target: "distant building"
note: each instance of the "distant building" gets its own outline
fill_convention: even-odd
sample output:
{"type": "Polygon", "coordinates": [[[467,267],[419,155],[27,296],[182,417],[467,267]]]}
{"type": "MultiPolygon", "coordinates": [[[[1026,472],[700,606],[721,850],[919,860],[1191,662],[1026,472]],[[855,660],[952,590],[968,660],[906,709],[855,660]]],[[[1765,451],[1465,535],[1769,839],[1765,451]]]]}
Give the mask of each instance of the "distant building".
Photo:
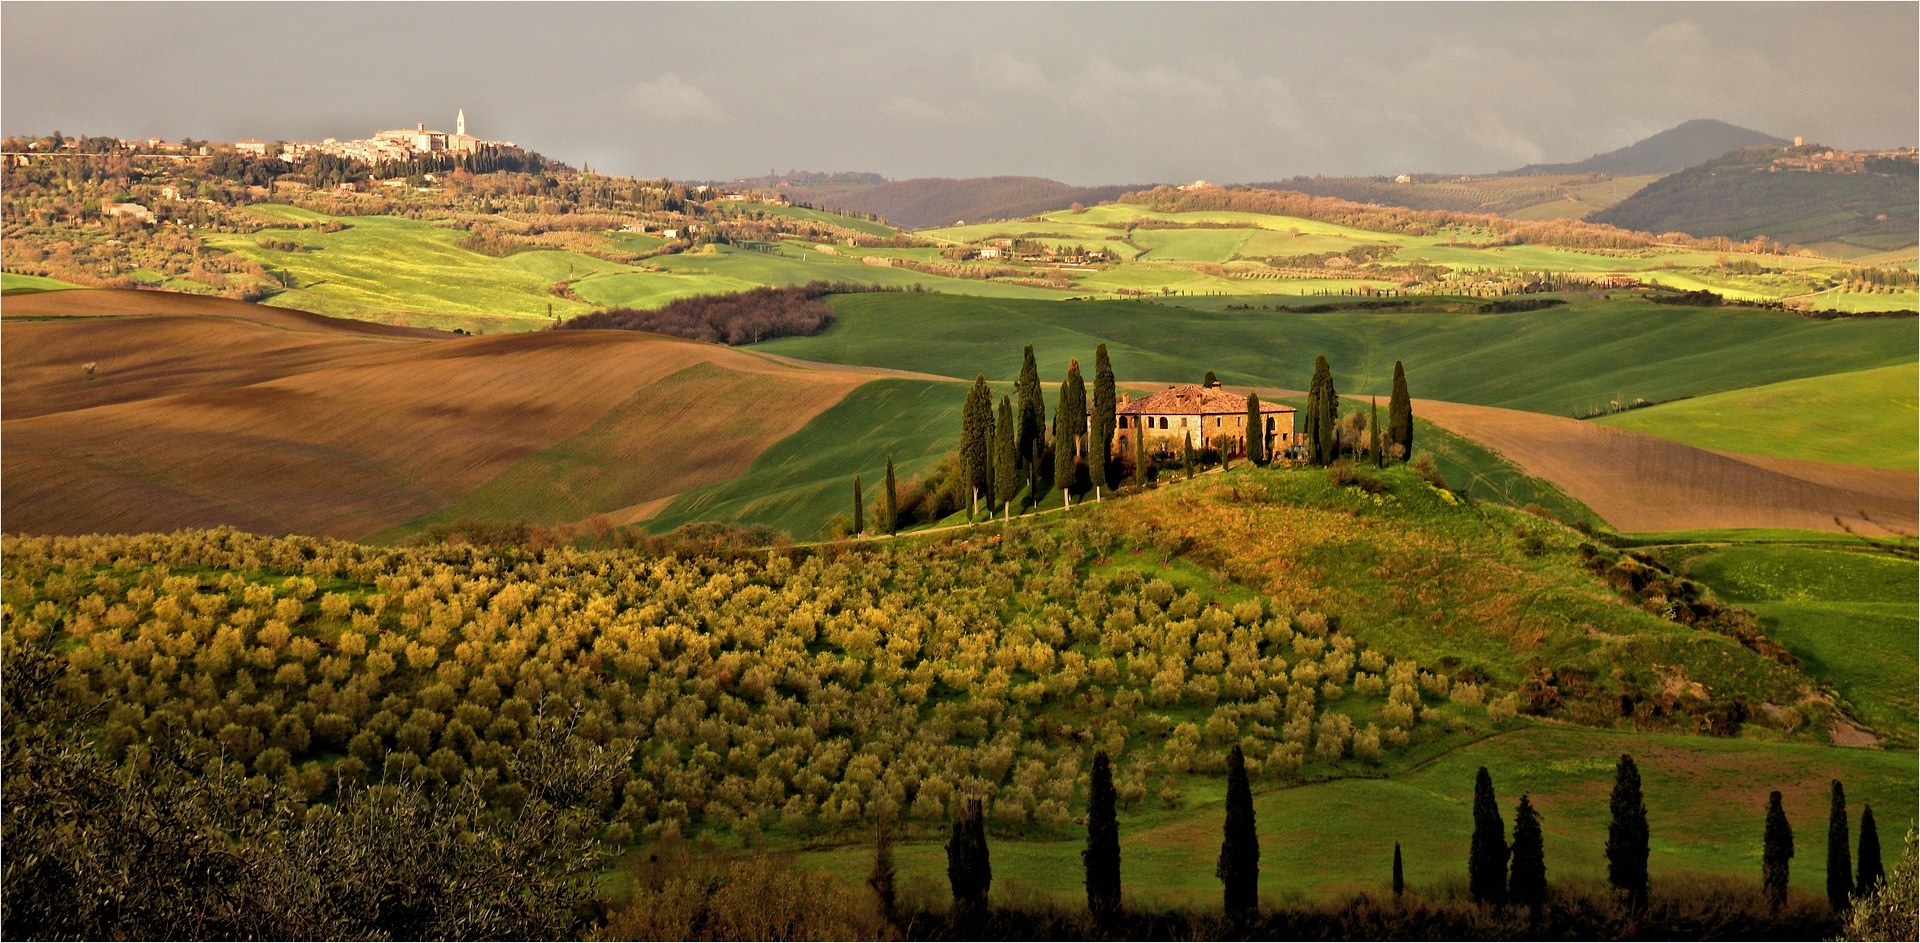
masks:
{"type": "MultiPolygon", "coordinates": [[[[1230,447],[1236,455],[1245,455],[1247,438],[1247,397],[1228,392],[1216,386],[1180,385],[1141,399],[1128,398],[1116,407],[1115,455],[1131,455],[1135,441],[1143,438],[1150,452],[1179,452],[1182,440],[1192,443],[1196,449],[1208,447],[1223,435],[1229,437],[1230,447]]],[[[1254,431],[1264,436],[1266,454],[1283,453],[1295,446],[1294,407],[1262,402],[1260,408],[1264,429],[1254,431]]]]}
{"type": "Polygon", "coordinates": [[[1413,182],[1411,175],[1402,173],[1394,178],[1394,182],[1398,184],[1409,184],[1413,182]]]}
{"type": "Polygon", "coordinates": [[[248,139],[236,142],[235,147],[239,152],[261,156],[265,156],[268,144],[257,140],[248,139]]]}
{"type": "Polygon", "coordinates": [[[151,224],[157,219],[146,207],[136,203],[116,203],[108,201],[102,201],[102,213],[109,217],[124,217],[133,218],[143,223],[151,224]]]}

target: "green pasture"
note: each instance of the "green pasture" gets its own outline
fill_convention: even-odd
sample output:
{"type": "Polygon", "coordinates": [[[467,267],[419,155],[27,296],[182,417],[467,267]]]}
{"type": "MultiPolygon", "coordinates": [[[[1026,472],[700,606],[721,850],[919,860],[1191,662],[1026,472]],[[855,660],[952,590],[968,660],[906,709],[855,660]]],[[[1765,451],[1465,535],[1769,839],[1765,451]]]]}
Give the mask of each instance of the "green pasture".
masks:
{"type": "MultiPolygon", "coordinates": [[[[1875,807],[1883,848],[1892,848],[1914,818],[1915,758],[1911,750],[1878,751],[1672,735],[1637,734],[1529,724],[1403,768],[1383,768],[1379,778],[1344,778],[1292,786],[1256,784],[1255,809],[1261,842],[1261,893],[1269,901],[1320,899],[1361,891],[1388,892],[1394,842],[1401,842],[1407,883],[1414,894],[1451,897],[1465,881],[1475,771],[1485,765],[1493,779],[1505,825],[1510,831],[1518,798],[1528,794],[1543,820],[1548,881],[1604,885],[1609,792],[1618,755],[1633,754],[1641,774],[1651,833],[1650,873],[1657,889],[1662,881],[1712,877],[1757,884],[1767,792],[1779,788],[1802,848],[1791,869],[1791,886],[1814,895],[1824,894],[1823,851],[1829,780],[1844,781],[1855,821],[1862,803],[1875,807]]],[[[1135,906],[1217,905],[1222,890],[1213,869],[1222,834],[1224,796],[1217,781],[1196,779],[1181,810],[1165,810],[1153,796],[1120,814],[1123,885],[1135,906]]],[[[1084,900],[1081,833],[1064,829],[1055,840],[1003,835],[988,826],[996,896],[1035,894],[1067,904],[1084,900]]],[[[941,901],[946,893],[944,849],[931,839],[895,846],[903,887],[941,901]]],[[[872,861],[869,844],[801,852],[801,865],[861,881],[872,861]]]]}
{"type": "MultiPolygon", "coordinates": [[[[618,264],[568,251],[527,251],[504,258],[486,256],[456,246],[465,233],[395,216],[338,217],[348,228],[330,234],[310,229],[270,230],[260,234],[208,234],[205,241],[292,277],[292,287],[273,296],[268,303],[334,316],[443,327],[476,325],[487,331],[536,329],[547,325],[548,304],[559,318],[589,312],[590,307],[547,292],[554,283],[627,268],[618,264]],[[263,248],[259,243],[267,238],[299,244],[308,251],[289,252],[263,248]]],[[[287,206],[260,206],[253,210],[268,217],[296,221],[331,220],[335,218],[287,206]]]]}
{"type": "Polygon", "coordinates": [[[1387,312],[1208,311],[1148,301],[1042,301],[892,294],[835,297],[836,322],[817,337],[771,340],[762,349],[805,359],[1010,380],[1018,374],[1022,344],[1035,344],[1043,379],[1057,384],[1070,358],[1090,359],[1095,345],[1105,341],[1121,380],[1189,382],[1212,369],[1228,384],[1304,390],[1316,355],[1328,356],[1340,393],[1388,396],[1395,359],[1405,361],[1413,396],[1561,414],[1583,413],[1614,399],[1659,401],[1820,375],[1911,363],[1920,338],[1915,319],[1819,320],[1757,309],[1700,309],[1658,305],[1636,299],[1579,302],[1543,311],[1496,315],[1387,312]]]}
{"type": "Polygon", "coordinates": [[[1191,261],[1223,263],[1234,257],[1251,234],[1251,230],[1231,229],[1142,229],[1133,233],[1133,241],[1149,250],[1141,258],[1156,260],[1191,261]]]}
{"type": "MultiPolygon", "coordinates": [[[[689,491],[677,497],[646,526],[658,534],[695,521],[722,521],[746,524],[767,524],[800,540],[822,538],[833,515],[852,512],[852,476],[860,475],[869,495],[879,493],[888,454],[894,456],[897,480],[903,482],[932,470],[957,444],[967,383],[887,378],[866,383],[756,458],[747,471],[735,479],[689,491]]],[[[995,398],[1011,393],[1010,385],[996,385],[995,398]]]]}
{"type": "Polygon", "coordinates": [[[1920,672],[1920,643],[1915,609],[1920,606],[1920,567],[1910,555],[1880,552],[1841,545],[1735,544],[1664,549],[1658,552],[1685,574],[1711,587],[1720,597],[1758,613],[1768,636],[1784,644],[1803,660],[1807,673],[1828,683],[1857,710],[1859,718],[1895,741],[1912,744],[1920,718],[1916,713],[1915,678],[1920,672]]]}
{"type": "Polygon", "coordinates": [[[1920,364],[1908,363],[1868,370],[1825,375],[1712,394],[1614,414],[1595,421],[1701,447],[1756,454],[1910,470],[1920,467],[1920,364]]]}
{"type": "Polygon", "coordinates": [[[0,274],[0,293],[56,291],[83,287],[47,277],[7,272],[0,274]]]}

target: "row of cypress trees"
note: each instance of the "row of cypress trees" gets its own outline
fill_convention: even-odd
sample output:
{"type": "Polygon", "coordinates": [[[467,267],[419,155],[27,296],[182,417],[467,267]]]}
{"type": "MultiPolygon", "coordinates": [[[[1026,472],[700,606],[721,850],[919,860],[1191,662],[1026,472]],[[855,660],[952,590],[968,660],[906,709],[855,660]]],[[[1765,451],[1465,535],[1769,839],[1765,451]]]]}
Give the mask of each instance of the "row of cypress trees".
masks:
{"type": "MultiPolygon", "coordinates": [[[[1490,775],[1484,766],[1477,773],[1473,811],[1474,827],[1469,860],[1469,891],[1477,902],[1522,904],[1538,910],[1545,902],[1546,884],[1540,819],[1526,795],[1520,799],[1511,846],[1507,843],[1490,775]]],[[[1616,766],[1615,782],[1610,800],[1611,821],[1606,846],[1610,883],[1636,908],[1644,906],[1648,893],[1649,834],[1639,772],[1630,755],[1623,754],[1616,766]]],[[[1868,894],[1885,879],[1877,831],[1870,805],[1862,810],[1857,876],[1851,861],[1849,824],[1843,785],[1836,779],[1831,786],[1826,888],[1829,903],[1836,912],[1846,910],[1853,897],[1868,894]]],[[[1762,886],[1769,903],[1776,911],[1785,905],[1794,840],[1778,790],[1770,794],[1763,839],[1762,886]]],[[[1395,886],[1399,891],[1399,853],[1396,845],[1395,886]]]]}
{"type": "MultiPolygon", "coordinates": [[[[1876,825],[1870,804],[1865,806],[1861,814],[1857,873],[1852,862],[1849,821],[1843,784],[1835,779],[1831,784],[1826,869],[1826,892],[1830,905],[1836,912],[1846,910],[1854,898],[1870,895],[1885,879],[1876,825]]],[[[1762,870],[1763,889],[1771,906],[1778,910],[1786,903],[1791,859],[1795,854],[1792,829],[1784,810],[1780,791],[1770,792],[1763,839],[1762,870]]]]}
{"type": "MultiPolygon", "coordinates": [[[[1520,798],[1509,844],[1489,770],[1483,766],[1476,773],[1468,867],[1469,892],[1476,903],[1525,905],[1538,914],[1548,898],[1542,820],[1526,794],[1520,798]]],[[[1631,755],[1620,755],[1609,803],[1611,817],[1605,849],[1610,884],[1635,911],[1645,906],[1648,896],[1649,831],[1640,774],[1631,755]]],[[[1222,842],[1215,873],[1222,882],[1224,910],[1242,917],[1257,911],[1260,852],[1250,786],[1241,749],[1236,745],[1228,755],[1228,780],[1222,842]]],[[[1095,753],[1089,792],[1087,845],[1082,853],[1089,912],[1100,921],[1117,915],[1121,906],[1121,867],[1115,789],[1107,753],[1095,753]]],[[[1885,880],[1876,827],[1870,805],[1862,810],[1857,874],[1851,866],[1848,820],[1842,783],[1832,783],[1828,854],[1828,900],[1836,911],[1845,910],[1853,897],[1869,894],[1885,880]]],[[[949,876],[958,917],[965,919],[984,914],[992,878],[980,801],[975,798],[962,807],[947,845],[949,876]]],[[[1778,790],[1770,794],[1763,853],[1763,888],[1774,909],[1784,906],[1793,839],[1778,790]]],[[[1405,888],[1401,845],[1396,841],[1392,861],[1392,890],[1397,897],[1405,888]]],[[[881,855],[888,855],[883,837],[881,855]]],[[[891,874],[890,856],[884,866],[891,874]]]]}

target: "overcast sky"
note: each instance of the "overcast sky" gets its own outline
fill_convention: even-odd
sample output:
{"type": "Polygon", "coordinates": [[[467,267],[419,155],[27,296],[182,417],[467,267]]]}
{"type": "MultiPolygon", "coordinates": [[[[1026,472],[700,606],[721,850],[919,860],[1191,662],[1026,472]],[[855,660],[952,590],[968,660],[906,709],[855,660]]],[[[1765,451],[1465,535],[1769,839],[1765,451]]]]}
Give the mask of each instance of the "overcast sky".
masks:
{"type": "Polygon", "coordinates": [[[164,4],[0,3],[0,129],[11,134],[52,132],[227,140],[353,138],[417,122],[451,131],[456,107],[466,109],[469,133],[517,142],[573,164],[621,174],[716,180],[792,169],[873,171],[892,177],[1034,174],[1079,184],[1185,181],[1248,182],[1311,173],[1485,172],[1609,151],[1694,117],[1845,147],[1914,145],[1920,116],[1920,6],[1913,3],[1617,4],[744,4],[164,4]]]}

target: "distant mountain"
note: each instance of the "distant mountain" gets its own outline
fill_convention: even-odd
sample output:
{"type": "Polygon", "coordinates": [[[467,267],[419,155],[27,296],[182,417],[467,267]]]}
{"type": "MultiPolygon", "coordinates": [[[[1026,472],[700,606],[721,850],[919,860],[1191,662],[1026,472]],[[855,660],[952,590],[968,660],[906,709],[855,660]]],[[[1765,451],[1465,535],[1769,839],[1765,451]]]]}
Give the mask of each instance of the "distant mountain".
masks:
{"type": "Polygon", "coordinates": [[[951,225],[956,222],[1019,218],[1071,207],[1075,203],[1093,205],[1148,186],[1109,186],[1079,187],[1040,177],[1003,176],[970,179],[926,178],[892,181],[871,185],[793,184],[779,187],[792,198],[817,205],[875,213],[897,227],[919,229],[951,225]]]}
{"type": "Polygon", "coordinates": [[[1848,247],[1864,251],[1890,250],[1914,245],[1920,196],[1920,173],[1910,151],[1898,156],[1838,155],[1838,161],[1824,156],[1832,152],[1820,144],[1801,147],[1751,147],[1737,150],[1663,178],[1605,210],[1588,217],[1589,221],[1654,233],[1677,231],[1700,237],[1721,236],[1744,240],[1762,234],[1781,242],[1846,253],[1848,247]]]}
{"type": "Polygon", "coordinates": [[[1572,174],[1596,172],[1623,175],[1644,175],[1676,172],[1738,149],[1760,145],[1787,146],[1791,142],[1759,132],[1708,119],[1691,120],[1628,146],[1574,163],[1528,165],[1510,174],[1572,174]]]}

